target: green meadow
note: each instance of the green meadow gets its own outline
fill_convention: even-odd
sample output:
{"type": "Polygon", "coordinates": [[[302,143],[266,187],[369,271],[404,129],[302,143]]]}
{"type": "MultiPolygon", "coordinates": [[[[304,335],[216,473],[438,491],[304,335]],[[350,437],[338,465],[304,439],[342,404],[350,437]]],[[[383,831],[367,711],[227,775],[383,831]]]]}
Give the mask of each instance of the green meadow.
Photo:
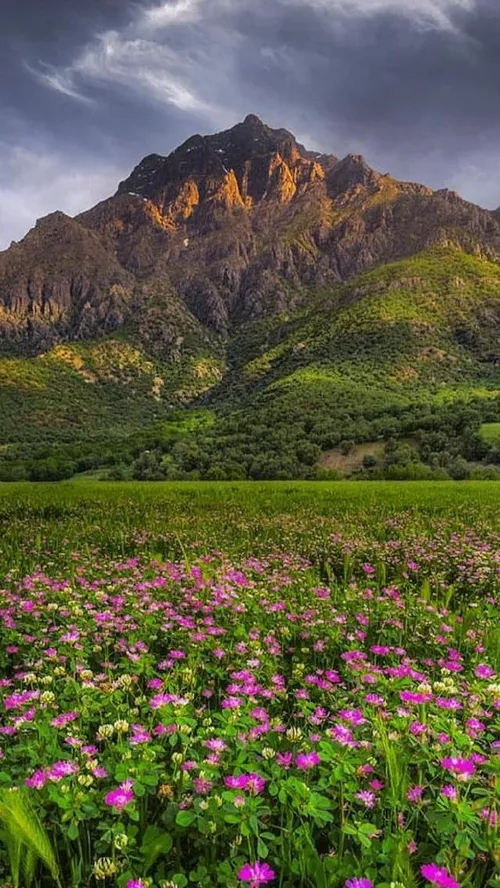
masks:
{"type": "Polygon", "coordinates": [[[495,888],[499,885],[500,733],[500,637],[498,614],[500,580],[499,485],[482,482],[116,483],[77,480],[55,484],[0,484],[0,885],[16,888],[270,888],[495,888]]]}
{"type": "Polygon", "coordinates": [[[95,546],[114,554],[130,555],[137,553],[176,557],[188,551],[208,552],[215,548],[238,554],[293,546],[307,558],[322,551],[332,533],[339,530],[384,539],[388,536],[387,522],[396,519],[428,533],[442,520],[460,527],[496,527],[500,501],[500,486],[486,482],[158,482],[127,483],[90,481],[82,479],[56,484],[0,484],[0,557],[6,568],[21,557],[34,564],[49,544],[58,559],[66,559],[72,549],[90,549],[95,546]]]}

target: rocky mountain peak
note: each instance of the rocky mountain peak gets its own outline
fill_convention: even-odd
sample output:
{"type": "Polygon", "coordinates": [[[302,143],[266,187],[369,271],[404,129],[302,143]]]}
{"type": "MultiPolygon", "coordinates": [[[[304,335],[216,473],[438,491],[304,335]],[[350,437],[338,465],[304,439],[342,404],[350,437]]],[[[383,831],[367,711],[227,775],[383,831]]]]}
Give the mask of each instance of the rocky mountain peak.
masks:
{"type": "Polygon", "coordinates": [[[243,125],[256,127],[265,128],[265,125],[261,119],[256,115],[252,113],[248,113],[243,122],[243,125]]]}
{"type": "Polygon", "coordinates": [[[141,197],[153,202],[164,220],[174,227],[184,223],[197,210],[220,206],[250,209],[264,200],[274,200],[281,203],[291,201],[300,188],[324,177],[324,170],[335,165],[336,158],[307,151],[287,129],[273,129],[265,124],[254,114],[249,114],[244,120],[228,130],[207,136],[197,134],[191,137],[167,157],[156,154],[144,158],[125,181],[121,183],[117,193],[141,197]]]}
{"type": "Polygon", "coordinates": [[[359,186],[367,187],[376,186],[381,177],[368,164],[363,156],[359,154],[349,154],[330,168],[328,179],[329,190],[332,195],[337,195],[359,186]]]}
{"type": "Polygon", "coordinates": [[[309,287],[334,285],[365,269],[416,253],[436,243],[447,243],[500,261],[500,215],[481,210],[449,191],[434,192],[421,186],[397,181],[372,169],[361,154],[349,154],[342,159],[306,149],[287,129],[269,127],[253,113],[232,128],[212,135],[195,134],[167,156],[156,153],[146,156],[120,185],[116,194],[74,220],[58,212],[40,220],[23,241],[0,254],[0,340],[31,336],[37,345],[66,337],[88,337],[131,323],[142,325],[148,343],[170,343],[199,326],[224,335],[241,321],[288,311],[301,304],[309,287]]]}

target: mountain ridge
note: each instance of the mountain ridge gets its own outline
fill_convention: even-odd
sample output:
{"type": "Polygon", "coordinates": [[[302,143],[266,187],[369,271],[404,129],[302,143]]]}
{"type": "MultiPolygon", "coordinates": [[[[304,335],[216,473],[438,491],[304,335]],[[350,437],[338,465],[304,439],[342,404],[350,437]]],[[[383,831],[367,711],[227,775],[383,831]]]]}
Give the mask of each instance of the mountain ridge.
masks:
{"type": "Polygon", "coordinates": [[[339,283],[368,268],[421,251],[434,243],[449,243],[490,258],[500,258],[500,223],[493,214],[465,201],[451,191],[434,191],[422,185],[401,182],[373,170],[359,154],[343,158],[306,151],[286,129],[271,130],[255,115],[227,131],[209,136],[195,135],[165,157],[156,154],[145,157],[111,197],[72,219],[56,212],[39,221],[23,240],[0,254],[0,341],[30,339],[35,348],[68,338],[91,336],[119,328],[126,323],[135,294],[144,284],[175,293],[191,316],[217,334],[227,335],[233,324],[296,308],[304,297],[303,287],[339,283]],[[115,287],[123,288],[118,302],[115,287]],[[82,289],[86,316],[82,317],[82,289]]]}
{"type": "Polygon", "coordinates": [[[39,220],[23,240],[0,254],[0,477],[45,477],[55,452],[66,466],[125,464],[138,477],[314,477],[328,449],[380,440],[412,439],[413,452],[402,451],[410,466],[426,463],[421,472],[460,472],[460,460],[492,457],[478,438],[481,422],[500,420],[500,217],[448,191],[400,181],[372,169],[360,154],[343,157],[308,151],[287,129],[270,129],[254,114],[242,122],[220,134],[193,136],[168,155],[146,155],[110,197],[72,219],[58,210],[39,220]]]}

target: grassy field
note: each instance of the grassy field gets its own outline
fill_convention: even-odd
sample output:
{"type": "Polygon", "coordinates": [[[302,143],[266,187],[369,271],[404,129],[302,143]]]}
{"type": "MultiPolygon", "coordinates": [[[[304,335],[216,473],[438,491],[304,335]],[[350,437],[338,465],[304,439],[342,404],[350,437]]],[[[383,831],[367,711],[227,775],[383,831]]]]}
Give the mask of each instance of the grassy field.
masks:
{"type": "Polygon", "coordinates": [[[102,483],[84,480],[53,484],[0,484],[0,558],[16,564],[20,557],[27,568],[34,565],[48,546],[58,559],[65,559],[73,549],[89,551],[95,545],[111,554],[129,555],[139,553],[178,558],[188,550],[199,554],[218,547],[233,554],[247,554],[253,551],[265,552],[275,548],[298,550],[307,558],[321,553],[333,531],[369,534],[375,539],[387,536],[386,521],[395,516],[414,527],[428,531],[440,518],[459,527],[496,526],[500,497],[500,486],[486,482],[379,482],[354,484],[348,482],[102,483]]]}
{"type": "Polygon", "coordinates": [[[55,485],[0,484],[0,884],[20,888],[256,888],[480,888],[499,888],[500,759],[499,608],[500,568],[499,485],[484,483],[210,483],[110,484],[76,481],[55,485]]]}

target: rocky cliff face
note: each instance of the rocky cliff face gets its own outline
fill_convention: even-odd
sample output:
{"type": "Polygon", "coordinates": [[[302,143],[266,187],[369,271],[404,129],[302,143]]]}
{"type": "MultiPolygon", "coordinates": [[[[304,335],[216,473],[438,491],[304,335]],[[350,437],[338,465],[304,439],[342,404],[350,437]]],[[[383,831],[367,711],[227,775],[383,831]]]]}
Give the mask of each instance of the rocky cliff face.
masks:
{"type": "Polygon", "coordinates": [[[135,283],[132,277],[104,247],[98,235],[62,213],[54,213],[41,220],[20,244],[15,244],[0,255],[0,342],[27,342],[36,348],[43,349],[64,338],[83,339],[101,335],[121,326],[128,309],[135,283]]]}
{"type": "Polygon", "coordinates": [[[314,154],[301,147],[287,130],[272,130],[253,115],[249,115],[244,122],[225,132],[207,137],[195,135],[165,159],[155,155],[145,158],[125,181],[120,184],[118,194],[134,194],[153,202],[158,208],[167,226],[174,227],[188,220],[196,213],[206,216],[216,207],[250,209],[265,201],[286,203],[294,198],[299,190],[314,182],[325,178],[323,164],[328,163],[327,156],[321,164],[314,154]]]}
{"type": "Polygon", "coordinates": [[[167,157],[151,154],[140,163],[112,197],[73,220],[57,212],[38,223],[25,239],[0,255],[0,339],[11,342],[31,341],[40,350],[60,339],[94,337],[131,323],[140,338],[146,326],[148,348],[156,347],[150,321],[153,310],[158,337],[166,351],[177,352],[187,336],[215,332],[224,335],[238,323],[264,315],[291,310],[307,298],[308,286],[335,284],[375,265],[418,252],[435,243],[449,243],[500,261],[500,222],[498,215],[480,209],[448,191],[434,192],[423,186],[399,182],[373,171],[358,154],[340,159],[307,151],[286,129],[271,129],[251,115],[227,132],[205,137],[196,134],[167,157]]]}

